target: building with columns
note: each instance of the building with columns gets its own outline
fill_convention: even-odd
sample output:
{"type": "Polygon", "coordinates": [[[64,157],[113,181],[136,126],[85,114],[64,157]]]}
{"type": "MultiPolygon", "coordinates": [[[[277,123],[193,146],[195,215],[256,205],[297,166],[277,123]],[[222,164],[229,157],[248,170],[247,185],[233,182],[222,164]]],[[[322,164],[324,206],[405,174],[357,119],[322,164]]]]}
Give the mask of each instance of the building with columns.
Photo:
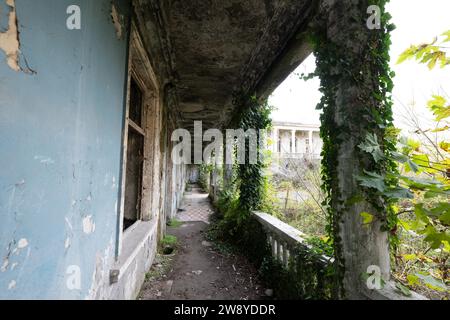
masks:
{"type": "Polygon", "coordinates": [[[270,147],[275,157],[284,159],[288,158],[293,159],[305,159],[316,160],[320,159],[321,152],[323,143],[320,137],[320,125],[283,122],[274,122],[271,134],[270,136],[272,143],[270,147]]]}

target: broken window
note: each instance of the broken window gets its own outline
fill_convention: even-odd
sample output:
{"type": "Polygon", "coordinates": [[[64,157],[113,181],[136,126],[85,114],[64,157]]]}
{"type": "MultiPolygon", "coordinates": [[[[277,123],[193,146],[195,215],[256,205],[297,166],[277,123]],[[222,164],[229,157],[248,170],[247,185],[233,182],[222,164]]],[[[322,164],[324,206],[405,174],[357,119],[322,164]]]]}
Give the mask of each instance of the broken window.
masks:
{"type": "Polygon", "coordinates": [[[129,112],[127,121],[128,129],[127,145],[126,168],[126,176],[123,229],[125,230],[131,226],[141,218],[142,179],[143,175],[144,147],[145,132],[142,127],[143,109],[143,97],[141,89],[133,78],[131,78],[130,87],[129,112]]]}
{"type": "Polygon", "coordinates": [[[130,89],[130,94],[129,115],[129,119],[135,123],[136,125],[141,126],[142,124],[142,92],[139,87],[134,78],[131,78],[130,89]]]}

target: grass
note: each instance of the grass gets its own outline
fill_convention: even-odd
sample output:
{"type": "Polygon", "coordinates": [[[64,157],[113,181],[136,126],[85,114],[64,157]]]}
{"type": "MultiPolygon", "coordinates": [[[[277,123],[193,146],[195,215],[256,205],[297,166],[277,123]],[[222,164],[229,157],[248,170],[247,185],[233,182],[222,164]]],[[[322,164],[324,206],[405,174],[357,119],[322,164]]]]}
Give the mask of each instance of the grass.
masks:
{"type": "Polygon", "coordinates": [[[179,228],[182,224],[183,226],[183,222],[179,221],[175,219],[173,219],[169,221],[167,225],[170,227],[175,228],[179,228]]]}
{"type": "Polygon", "coordinates": [[[224,235],[220,225],[220,216],[219,218],[216,212],[211,218],[211,223],[207,230],[205,234],[205,238],[213,244],[213,248],[223,255],[228,256],[237,253],[237,248],[225,240],[226,236],[224,235]]]}
{"type": "Polygon", "coordinates": [[[173,258],[173,257],[160,254],[157,255],[157,260],[159,261],[160,267],[155,267],[157,266],[153,265],[149,272],[145,274],[145,280],[148,281],[156,280],[161,278],[169,272],[172,266],[173,258]]]}
{"type": "Polygon", "coordinates": [[[172,235],[167,235],[162,239],[161,244],[163,246],[176,246],[178,242],[178,238],[172,235]]]}

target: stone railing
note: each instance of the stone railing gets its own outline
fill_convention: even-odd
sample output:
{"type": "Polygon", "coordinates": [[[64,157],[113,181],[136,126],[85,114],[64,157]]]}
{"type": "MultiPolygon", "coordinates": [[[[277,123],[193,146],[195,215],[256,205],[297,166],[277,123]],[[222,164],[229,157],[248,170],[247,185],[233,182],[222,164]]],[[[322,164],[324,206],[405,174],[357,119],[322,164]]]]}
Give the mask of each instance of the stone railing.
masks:
{"type": "Polygon", "coordinates": [[[325,256],[318,251],[313,249],[306,241],[305,235],[293,227],[268,214],[260,212],[253,212],[253,216],[260,224],[270,247],[274,262],[280,269],[276,270],[272,269],[274,273],[281,276],[277,276],[277,283],[273,284],[281,299],[312,299],[316,300],[329,299],[333,299],[336,295],[335,278],[333,274],[333,258],[325,256]]]}
{"type": "MultiPolygon", "coordinates": [[[[330,271],[333,267],[334,259],[321,254],[315,253],[312,247],[305,241],[306,237],[302,232],[272,216],[261,212],[253,212],[253,216],[261,225],[266,235],[273,257],[289,272],[290,284],[297,287],[294,293],[294,297],[298,298],[329,299],[335,298],[335,284],[330,271]],[[311,298],[311,292],[318,293],[311,298]]],[[[393,281],[387,281],[383,288],[378,290],[369,290],[361,288],[361,299],[378,300],[424,300],[426,298],[412,291],[410,296],[402,295],[393,281]]]]}
{"type": "MultiPolygon", "coordinates": [[[[311,250],[311,246],[306,243],[305,236],[302,232],[274,217],[268,214],[261,212],[253,212],[254,216],[261,224],[266,233],[269,244],[272,250],[273,257],[283,264],[287,269],[290,263],[293,263],[294,259],[290,259],[291,254],[295,249],[302,248],[306,251],[311,250]]],[[[317,255],[315,258],[317,264],[325,268],[329,266],[333,262],[333,258],[328,257],[324,255],[317,255]]]]}

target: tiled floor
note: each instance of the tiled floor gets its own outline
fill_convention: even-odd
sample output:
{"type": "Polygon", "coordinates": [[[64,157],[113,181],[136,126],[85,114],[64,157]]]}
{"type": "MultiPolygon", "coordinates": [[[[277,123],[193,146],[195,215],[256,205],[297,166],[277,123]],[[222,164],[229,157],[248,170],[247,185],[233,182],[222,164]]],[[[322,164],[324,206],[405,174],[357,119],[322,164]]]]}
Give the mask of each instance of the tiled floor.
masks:
{"type": "Polygon", "coordinates": [[[196,222],[201,221],[209,224],[209,218],[213,212],[213,208],[208,197],[208,194],[204,193],[199,187],[193,186],[190,191],[187,191],[184,196],[182,205],[177,215],[177,220],[183,222],[196,222]]]}

